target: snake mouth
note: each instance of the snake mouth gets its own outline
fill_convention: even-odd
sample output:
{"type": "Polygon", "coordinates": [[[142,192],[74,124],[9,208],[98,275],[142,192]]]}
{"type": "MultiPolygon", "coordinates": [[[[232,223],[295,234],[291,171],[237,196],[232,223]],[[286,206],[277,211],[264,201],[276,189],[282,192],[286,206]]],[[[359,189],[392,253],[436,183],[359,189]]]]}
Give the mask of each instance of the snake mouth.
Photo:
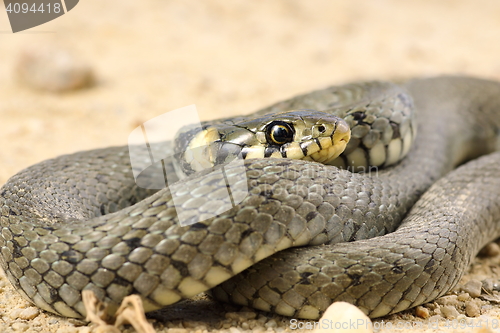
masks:
{"type": "Polygon", "coordinates": [[[331,161],[338,157],[345,149],[347,145],[349,137],[348,139],[342,138],[337,142],[329,147],[325,149],[323,149],[308,156],[304,157],[304,160],[308,160],[326,164],[331,161]]]}
{"type": "Polygon", "coordinates": [[[345,149],[351,137],[351,133],[349,125],[343,120],[339,120],[336,125],[335,131],[331,137],[325,137],[317,138],[317,141],[321,148],[320,150],[313,153],[309,155],[304,157],[303,160],[313,161],[325,164],[337,158],[345,149]]]}

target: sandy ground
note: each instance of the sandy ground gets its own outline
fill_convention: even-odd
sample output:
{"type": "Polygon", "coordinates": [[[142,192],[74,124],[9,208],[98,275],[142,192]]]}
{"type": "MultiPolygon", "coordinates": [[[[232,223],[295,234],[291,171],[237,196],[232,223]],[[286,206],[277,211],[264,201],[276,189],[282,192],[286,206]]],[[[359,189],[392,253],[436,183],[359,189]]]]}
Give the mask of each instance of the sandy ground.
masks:
{"type": "MultiPolygon", "coordinates": [[[[500,2],[493,0],[399,1],[395,0],[349,1],[314,0],[236,1],[210,0],[206,1],[98,1],[81,1],[69,14],[25,32],[12,35],[5,11],[0,14],[0,183],[27,166],[48,158],[85,149],[126,144],[129,132],[143,122],[162,113],[195,103],[203,119],[250,112],[268,104],[301,92],[351,80],[379,78],[384,79],[457,73],[500,79],[500,2]],[[56,94],[35,90],[17,80],[14,69],[23,51],[47,45],[72,51],[88,63],[96,75],[96,83],[90,88],[62,94],[56,94]]],[[[37,311],[17,295],[4,277],[0,281],[0,332],[88,332],[89,328],[79,323],[37,311]]],[[[241,310],[203,302],[207,309],[183,323],[181,318],[187,314],[179,309],[170,317],[154,316],[157,328],[178,327],[177,332],[229,328],[233,312],[241,310]]],[[[291,330],[286,318],[258,316],[262,329],[291,330]]],[[[499,271],[496,256],[479,271],[479,280],[499,271]]],[[[495,304],[480,309],[495,319],[499,312],[494,312],[495,304]]],[[[391,320],[414,320],[410,313],[394,316],[391,320]]],[[[242,330],[252,328],[240,322],[237,327],[242,330]]]]}

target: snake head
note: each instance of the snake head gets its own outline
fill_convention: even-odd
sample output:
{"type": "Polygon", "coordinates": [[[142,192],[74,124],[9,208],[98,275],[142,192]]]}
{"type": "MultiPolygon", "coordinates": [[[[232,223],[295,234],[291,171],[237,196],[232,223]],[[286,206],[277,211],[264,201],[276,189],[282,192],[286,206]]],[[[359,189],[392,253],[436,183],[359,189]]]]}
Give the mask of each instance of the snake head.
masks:
{"type": "Polygon", "coordinates": [[[184,137],[185,141],[183,145],[176,145],[184,149],[177,152],[180,156],[180,166],[186,175],[221,164],[225,164],[236,158],[246,159],[259,158],[279,158],[300,159],[325,163],[334,159],[343,152],[350,138],[350,129],[348,124],[341,118],[315,110],[293,110],[284,112],[261,115],[253,118],[242,117],[202,126],[197,132],[186,133],[184,137]]]}

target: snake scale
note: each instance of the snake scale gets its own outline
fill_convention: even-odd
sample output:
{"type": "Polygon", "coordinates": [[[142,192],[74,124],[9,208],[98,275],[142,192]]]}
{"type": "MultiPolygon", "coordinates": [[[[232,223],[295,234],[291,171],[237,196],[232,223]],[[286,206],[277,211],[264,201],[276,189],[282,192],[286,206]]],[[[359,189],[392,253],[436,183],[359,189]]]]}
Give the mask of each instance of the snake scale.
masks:
{"type": "MultiPolygon", "coordinates": [[[[223,205],[218,194],[227,187],[223,178],[201,171],[156,193],[137,187],[132,174],[127,147],[115,147],[76,153],[41,162],[13,176],[0,190],[1,264],[9,279],[20,293],[40,308],[66,317],[81,317],[85,315],[80,291],[91,290],[115,309],[124,297],[133,293],[141,295],[146,311],[152,310],[210,289],[216,298],[294,317],[316,319],[334,301],[350,301],[373,318],[396,312],[430,301],[450,290],[458,281],[480,247],[500,235],[500,203],[497,198],[500,187],[500,154],[477,157],[494,151],[500,122],[500,83],[465,77],[439,77],[409,81],[405,87],[413,97],[417,111],[418,133],[410,152],[399,164],[373,172],[357,173],[307,161],[280,159],[252,159],[244,162],[246,172],[242,175],[229,165],[225,174],[237,185],[248,185],[249,192],[241,203],[213,218],[184,227],[179,225],[171,193],[183,199],[183,206],[198,211],[223,205]],[[456,166],[472,158],[477,158],[453,171],[456,166]]],[[[172,172],[174,167],[166,165],[166,172],[172,172]]]]}

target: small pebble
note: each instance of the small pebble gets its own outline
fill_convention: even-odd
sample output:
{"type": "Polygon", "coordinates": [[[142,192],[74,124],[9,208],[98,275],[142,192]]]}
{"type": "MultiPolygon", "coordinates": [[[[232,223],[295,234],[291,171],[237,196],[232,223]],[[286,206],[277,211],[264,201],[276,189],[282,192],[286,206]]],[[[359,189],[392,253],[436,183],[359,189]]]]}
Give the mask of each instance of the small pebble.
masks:
{"type": "Polygon", "coordinates": [[[16,70],[18,78],[27,85],[36,89],[54,92],[61,92],[80,89],[90,85],[93,80],[93,74],[90,66],[83,61],[77,56],[67,50],[61,49],[51,46],[44,46],[25,50],[20,55],[16,70]]]}
{"type": "Polygon", "coordinates": [[[12,326],[13,330],[17,332],[23,332],[28,330],[29,326],[28,324],[20,322],[16,322],[12,324],[12,326]]]}
{"type": "Polygon", "coordinates": [[[462,287],[462,288],[464,292],[466,292],[472,297],[479,297],[481,294],[482,282],[478,280],[474,279],[473,279],[469,281],[462,287]]]}
{"type": "Polygon", "coordinates": [[[470,295],[467,293],[461,293],[461,294],[457,296],[457,300],[463,302],[467,301],[471,299],[470,295]]]}
{"type": "Polygon", "coordinates": [[[415,310],[415,312],[416,316],[425,319],[427,319],[430,315],[429,309],[428,309],[425,307],[421,306],[417,306],[415,310]]]}
{"type": "Polygon", "coordinates": [[[497,281],[493,283],[493,291],[500,291],[500,282],[498,281],[497,281]]]}
{"type": "Polygon", "coordinates": [[[439,309],[439,305],[437,303],[433,302],[431,303],[424,304],[426,305],[424,306],[430,310],[434,310],[439,309]]]}
{"type": "Polygon", "coordinates": [[[31,307],[24,309],[19,312],[18,318],[22,319],[27,320],[33,319],[39,315],[39,309],[35,307],[31,307]]]}
{"type": "Polygon", "coordinates": [[[479,300],[470,300],[472,301],[467,301],[465,307],[465,311],[468,317],[477,317],[481,314],[480,309],[479,300]]]}
{"type": "Polygon", "coordinates": [[[444,316],[448,319],[453,319],[458,317],[459,315],[459,313],[455,307],[451,305],[446,305],[442,307],[441,306],[441,311],[444,316]]]}
{"type": "Polygon", "coordinates": [[[440,315],[434,315],[428,318],[428,322],[438,322],[444,318],[440,315]]]}
{"type": "Polygon", "coordinates": [[[249,326],[249,330],[250,329],[252,330],[258,326],[258,322],[255,320],[250,320],[247,322],[249,326]]]}
{"type": "Polygon", "coordinates": [[[234,327],[230,327],[229,330],[230,333],[241,333],[241,332],[238,328],[234,327]]]}
{"type": "Polygon", "coordinates": [[[491,242],[482,248],[479,254],[482,256],[489,257],[494,257],[500,254],[500,247],[497,243],[491,242]]]}
{"type": "Polygon", "coordinates": [[[328,308],[319,321],[319,323],[323,321],[333,323],[347,323],[351,322],[358,323],[363,323],[352,328],[348,325],[344,327],[340,327],[336,328],[335,326],[329,327],[321,327],[314,330],[313,333],[332,333],[336,332],[349,333],[373,333],[371,320],[358,308],[350,303],[342,302],[336,302],[331,305],[328,308]]]}
{"type": "Polygon", "coordinates": [[[449,305],[456,306],[460,304],[460,303],[458,300],[458,299],[457,295],[445,295],[447,296],[440,297],[440,298],[436,300],[436,303],[443,305],[449,305]]]}
{"type": "Polygon", "coordinates": [[[273,328],[277,327],[277,324],[275,320],[273,319],[269,320],[264,326],[267,328],[273,328]]]}
{"type": "Polygon", "coordinates": [[[487,293],[491,293],[493,291],[493,287],[495,280],[491,278],[489,278],[481,281],[482,283],[482,287],[487,293]]]}
{"type": "Polygon", "coordinates": [[[19,316],[20,312],[24,309],[17,308],[13,309],[13,310],[9,312],[8,317],[13,320],[18,319],[19,319],[19,316]]]}

